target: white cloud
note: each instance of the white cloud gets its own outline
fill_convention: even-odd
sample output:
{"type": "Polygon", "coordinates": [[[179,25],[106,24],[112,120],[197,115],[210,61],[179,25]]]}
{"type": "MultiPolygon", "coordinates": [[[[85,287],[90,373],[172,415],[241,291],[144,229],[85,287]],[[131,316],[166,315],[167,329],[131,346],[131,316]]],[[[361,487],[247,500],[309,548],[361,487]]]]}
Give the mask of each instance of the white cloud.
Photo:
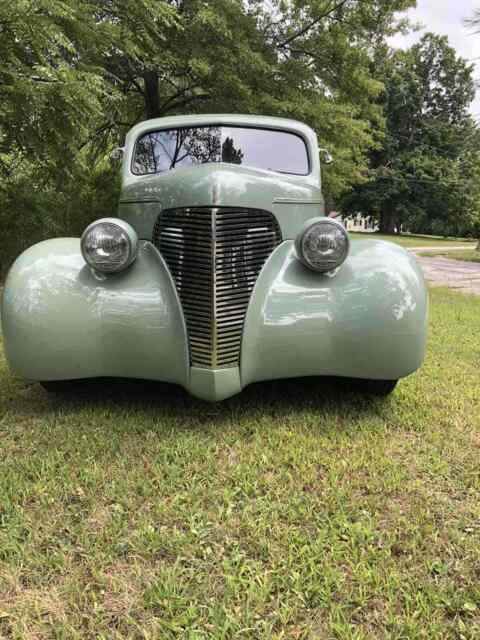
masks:
{"type": "MultiPolygon", "coordinates": [[[[457,50],[460,55],[476,65],[475,77],[480,83],[480,33],[476,34],[472,29],[464,24],[465,19],[471,18],[475,10],[480,8],[480,0],[417,0],[417,8],[410,10],[407,14],[413,23],[421,23],[422,27],[420,31],[403,36],[397,35],[389,41],[392,46],[400,48],[407,48],[420,39],[425,32],[432,32],[449,37],[450,44],[457,50]]],[[[471,108],[472,113],[480,121],[480,89],[471,108]]]]}

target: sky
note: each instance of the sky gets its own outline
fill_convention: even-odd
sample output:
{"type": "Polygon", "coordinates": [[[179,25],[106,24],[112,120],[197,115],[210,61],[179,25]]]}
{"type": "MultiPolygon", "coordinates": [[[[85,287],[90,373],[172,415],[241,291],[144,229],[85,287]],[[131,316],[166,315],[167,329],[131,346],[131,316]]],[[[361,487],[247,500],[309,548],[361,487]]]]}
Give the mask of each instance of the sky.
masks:
{"type": "MultiPolygon", "coordinates": [[[[428,31],[448,36],[450,43],[458,52],[462,56],[477,65],[473,76],[480,82],[480,33],[474,34],[472,29],[464,25],[464,20],[471,17],[476,9],[480,9],[480,0],[417,0],[417,8],[410,10],[407,14],[413,22],[422,24],[422,30],[405,36],[398,35],[390,40],[392,46],[403,48],[409,47],[419,39],[428,31]]],[[[474,102],[471,107],[471,111],[475,118],[480,122],[480,87],[474,102]]]]}

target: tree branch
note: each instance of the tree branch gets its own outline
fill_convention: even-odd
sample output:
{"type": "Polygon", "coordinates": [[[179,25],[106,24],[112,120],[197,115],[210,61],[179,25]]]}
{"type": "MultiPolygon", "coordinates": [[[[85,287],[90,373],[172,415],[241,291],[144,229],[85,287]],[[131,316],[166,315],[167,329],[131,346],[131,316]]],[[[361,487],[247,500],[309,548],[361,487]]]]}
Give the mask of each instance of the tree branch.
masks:
{"type": "Polygon", "coordinates": [[[163,103],[160,108],[162,112],[166,110],[169,106],[171,103],[175,103],[176,102],[174,101],[183,96],[190,91],[193,91],[194,87],[186,87],[175,94],[166,99],[163,103]]]}
{"type": "Polygon", "coordinates": [[[86,146],[91,143],[94,139],[98,137],[102,134],[114,128],[118,124],[115,122],[110,122],[96,129],[94,133],[85,141],[78,147],[78,151],[80,151],[86,146]]]}
{"type": "Polygon", "coordinates": [[[341,0],[338,2],[324,13],[312,21],[304,27],[293,34],[278,44],[278,47],[282,48],[286,46],[299,37],[304,35],[325,18],[327,17],[346,4],[348,0],[341,0]]]}
{"type": "Polygon", "coordinates": [[[210,95],[206,94],[201,94],[203,95],[194,95],[177,102],[169,105],[167,111],[169,110],[173,110],[177,108],[182,106],[182,107],[188,104],[197,100],[205,100],[210,98],[210,95]]]}
{"type": "Polygon", "coordinates": [[[131,78],[129,81],[134,88],[143,96],[145,96],[145,91],[137,81],[135,78],[131,78]]]}

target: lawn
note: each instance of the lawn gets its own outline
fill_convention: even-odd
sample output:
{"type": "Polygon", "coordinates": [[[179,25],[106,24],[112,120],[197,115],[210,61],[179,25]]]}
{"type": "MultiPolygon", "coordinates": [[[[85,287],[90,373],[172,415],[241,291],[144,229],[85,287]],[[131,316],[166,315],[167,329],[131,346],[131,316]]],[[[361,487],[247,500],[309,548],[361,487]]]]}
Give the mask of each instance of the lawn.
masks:
{"type": "Polygon", "coordinates": [[[108,384],[74,397],[48,397],[39,386],[14,381],[0,360],[0,638],[22,639],[285,639],[472,639],[480,637],[480,382],[480,299],[435,288],[432,292],[431,333],[428,358],[422,371],[401,383],[390,400],[368,399],[322,379],[259,384],[221,405],[209,405],[192,399],[181,390],[162,385],[108,384]]]}
{"type": "Polygon", "coordinates": [[[471,262],[476,262],[480,263],[480,251],[474,250],[446,251],[448,252],[436,251],[431,251],[419,254],[421,255],[431,257],[444,257],[457,260],[471,262]]]}
{"type": "Polygon", "coordinates": [[[396,243],[406,247],[440,247],[438,248],[463,246],[470,247],[476,247],[474,240],[456,239],[449,238],[445,239],[440,237],[416,235],[399,235],[395,234],[389,235],[377,233],[373,233],[351,232],[349,235],[354,239],[369,239],[384,240],[396,243]]]}

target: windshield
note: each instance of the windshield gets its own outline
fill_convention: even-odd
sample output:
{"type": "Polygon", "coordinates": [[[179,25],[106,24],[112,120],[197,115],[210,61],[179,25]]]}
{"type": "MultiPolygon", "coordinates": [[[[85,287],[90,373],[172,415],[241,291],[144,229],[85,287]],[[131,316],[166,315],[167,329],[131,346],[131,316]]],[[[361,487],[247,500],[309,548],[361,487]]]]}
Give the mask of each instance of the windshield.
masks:
{"type": "Polygon", "coordinates": [[[301,137],[292,133],[276,130],[220,126],[207,126],[203,127],[162,130],[147,133],[137,141],[132,162],[132,171],[136,174],[152,174],[161,173],[177,167],[216,162],[222,162],[299,175],[307,175],[309,171],[309,163],[306,145],[301,137]]]}

